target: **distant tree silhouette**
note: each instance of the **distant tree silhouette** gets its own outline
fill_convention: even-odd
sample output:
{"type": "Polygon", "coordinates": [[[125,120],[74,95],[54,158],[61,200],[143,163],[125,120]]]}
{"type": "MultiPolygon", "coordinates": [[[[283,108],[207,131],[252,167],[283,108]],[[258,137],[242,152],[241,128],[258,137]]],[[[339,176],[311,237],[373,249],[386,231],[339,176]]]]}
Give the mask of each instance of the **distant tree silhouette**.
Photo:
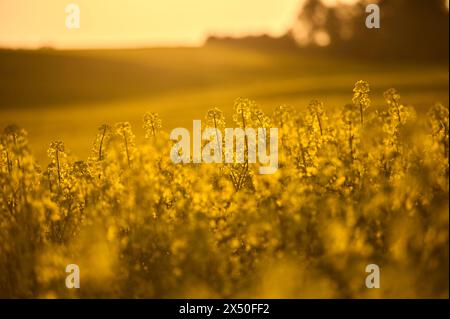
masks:
{"type": "Polygon", "coordinates": [[[307,0],[298,15],[297,22],[293,27],[292,33],[301,46],[321,45],[317,40],[317,35],[325,31],[329,35],[330,33],[328,29],[327,21],[329,17],[331,10],[327,7],[319,0],[307,0]]]}
{"type": "Polygon", "coordinates": [[[307,0],[303,6],[296,23],[290,32],[298,41],[300,45],[310,47],[321,45],[317,40],[318,32],[327,34],[329,44],[326,49],[334,53],[356,56],[385,59],[389,58],[432,59],[448,59],[449,15],[444,0],[396,0],[360,1],[353,5],[339,5],[331,7],[323,4],[321,0],[307,0]],[[364,9],[368,3],[376,3],[380,6],[381,18],[381,29],[368,29],[365,25],[367,14],[364,9]]]}
{"type": "Polygon", "coordinates": [[[297,50],[298,46],[292,37],[288,33],[280,37],[272,37],[268,35],[262,34],[264,35],[252,36],[247,36],[235,38],[236,37],[225,37],[209,36],[206,41],[204,45],[224,45],[233,47],[246,48],[250,48],[262,50],[297,50]]]}

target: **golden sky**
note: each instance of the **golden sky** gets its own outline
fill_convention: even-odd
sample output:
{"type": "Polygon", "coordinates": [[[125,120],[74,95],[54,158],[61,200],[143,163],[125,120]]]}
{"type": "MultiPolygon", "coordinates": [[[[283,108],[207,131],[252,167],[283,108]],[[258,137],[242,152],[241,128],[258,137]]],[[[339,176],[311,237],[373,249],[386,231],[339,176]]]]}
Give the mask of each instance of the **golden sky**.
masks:
{"type": "Polygon", "coordinates": [[[178,45],[201,45],[207,34],[226,35],[241,35],[267,33],[274,36],[282,35],[292,24],[302,0],[0,0],[0,47],[33,47],[50,46],[60,48],[99,47],[128,47],[178,45]],[[81,11],[80,28],[70,30],[65,27],[65,8],[70,2],[79,5],[81,11]]]}

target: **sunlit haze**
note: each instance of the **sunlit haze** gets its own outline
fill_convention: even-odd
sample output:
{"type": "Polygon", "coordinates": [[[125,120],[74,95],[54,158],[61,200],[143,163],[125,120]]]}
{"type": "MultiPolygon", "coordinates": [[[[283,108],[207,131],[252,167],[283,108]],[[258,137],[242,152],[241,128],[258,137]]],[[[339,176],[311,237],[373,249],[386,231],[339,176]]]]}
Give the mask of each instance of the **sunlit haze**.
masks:
{"type": "Polygon", "coordinates": [[[282,35],[292,24],[300,6],[301,0],[190,0],[167,0],[163,1],[149,0],[38,0],[0,0],[0,47],[35,47],[50,46],[60,48],[97,47],[173,46],[180,45],[200,45],[209,34],[220,35],[251,35],[265,33],[275,36],[282,35]],[[65,27],[65,7],[71,2],[77,4],[81,10],[80,28],[70,30],[65,27]]]}

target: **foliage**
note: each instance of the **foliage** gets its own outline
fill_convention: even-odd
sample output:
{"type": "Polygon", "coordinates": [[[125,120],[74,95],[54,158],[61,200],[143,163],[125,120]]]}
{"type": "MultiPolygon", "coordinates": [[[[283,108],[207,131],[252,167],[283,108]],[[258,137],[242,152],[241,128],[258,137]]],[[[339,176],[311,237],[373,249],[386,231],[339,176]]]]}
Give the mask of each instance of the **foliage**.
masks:
{"type": "MultiPolygon", "coordinates": [[[[236,99],[233,121],[239,127],[277,127],[279,131],[279,169],[274,175],[258,175],[257,164],[172,164],[169,155],[171,146],[157,114],[149,113],[144,116],[145,142],[137,146],[130,124],[126,122],[101,126],[94,140],[91,156],[85,161],[74,161],[60,141],[52,142],[48,151],[50,163],[46,169],[40,170],[28,147],[26,131],[9,125],[1,136],[0,153],[0,296],[5,297],[275,297],[448,297],[448,247],[449,135],[448,108],[440,104],[433,105],[426,118],[416,117],[413,108],[402,104],[398,93],[393,88],[385,92],[385,109],[370,108],[369,85],[361,80],[355,86],[352,104],[336,109],[327,109],[322,102],[314,99],[302,113],[287,105],[277,108],[272,116],[265,115],[253,100],[236,99]],[[365,289],[365,265],[377,263],[381,269],[381,289],[365,289]],[[71,263],[79,264],[81,272],[81,289],[65,288],[65,266],[71,263]]],[[[226,126],[225,117],[217,107],[206,114],[206,126],[222,129],[226,126]]]]}

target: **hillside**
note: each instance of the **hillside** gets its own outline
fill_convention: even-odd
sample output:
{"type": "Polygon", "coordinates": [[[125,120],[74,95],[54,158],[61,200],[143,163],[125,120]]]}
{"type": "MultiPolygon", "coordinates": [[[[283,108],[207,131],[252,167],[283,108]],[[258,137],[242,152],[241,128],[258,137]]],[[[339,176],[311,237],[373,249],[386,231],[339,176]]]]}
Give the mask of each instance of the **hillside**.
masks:
{"type": "Polygon", "coordinates": [[[352,95],[349,89],[359,79],[367,80],[371,85],[375,105],[382,105],[382,92],[390,87],[397,87],[404,101],[415,105],[417,109],[426,108],[432,103],[438,101],[448,104],[448,65],[433,64],[393,63],[388,64],[329,58],[292,50],[287,51],[246,49],[213,44],[200,48],[151,48],[147,49],[62,51],[52,50],[24,51],[0,50],[0,128],[14,122],[30,131],[30,142],[40,160],[45,160],[48,144],[55,138],[64,140],[68,148],[78,155],[86,156],[90,150],[86,148],[100,123],[129,120],[139,136],[141,132],[142,114],[146,111],[155,111],[160,114],[165,129],[190,125],[193,118],[203,118],[206,110],[212,106],[221,107],[229,117],[233,100],[240,96],[251,98],[260,103],[263,110],[270,110],[279,104],[290,104],[297,108],[303,108],[311,98],[322,98],[327,108],[349,103],[352,95]]]}

